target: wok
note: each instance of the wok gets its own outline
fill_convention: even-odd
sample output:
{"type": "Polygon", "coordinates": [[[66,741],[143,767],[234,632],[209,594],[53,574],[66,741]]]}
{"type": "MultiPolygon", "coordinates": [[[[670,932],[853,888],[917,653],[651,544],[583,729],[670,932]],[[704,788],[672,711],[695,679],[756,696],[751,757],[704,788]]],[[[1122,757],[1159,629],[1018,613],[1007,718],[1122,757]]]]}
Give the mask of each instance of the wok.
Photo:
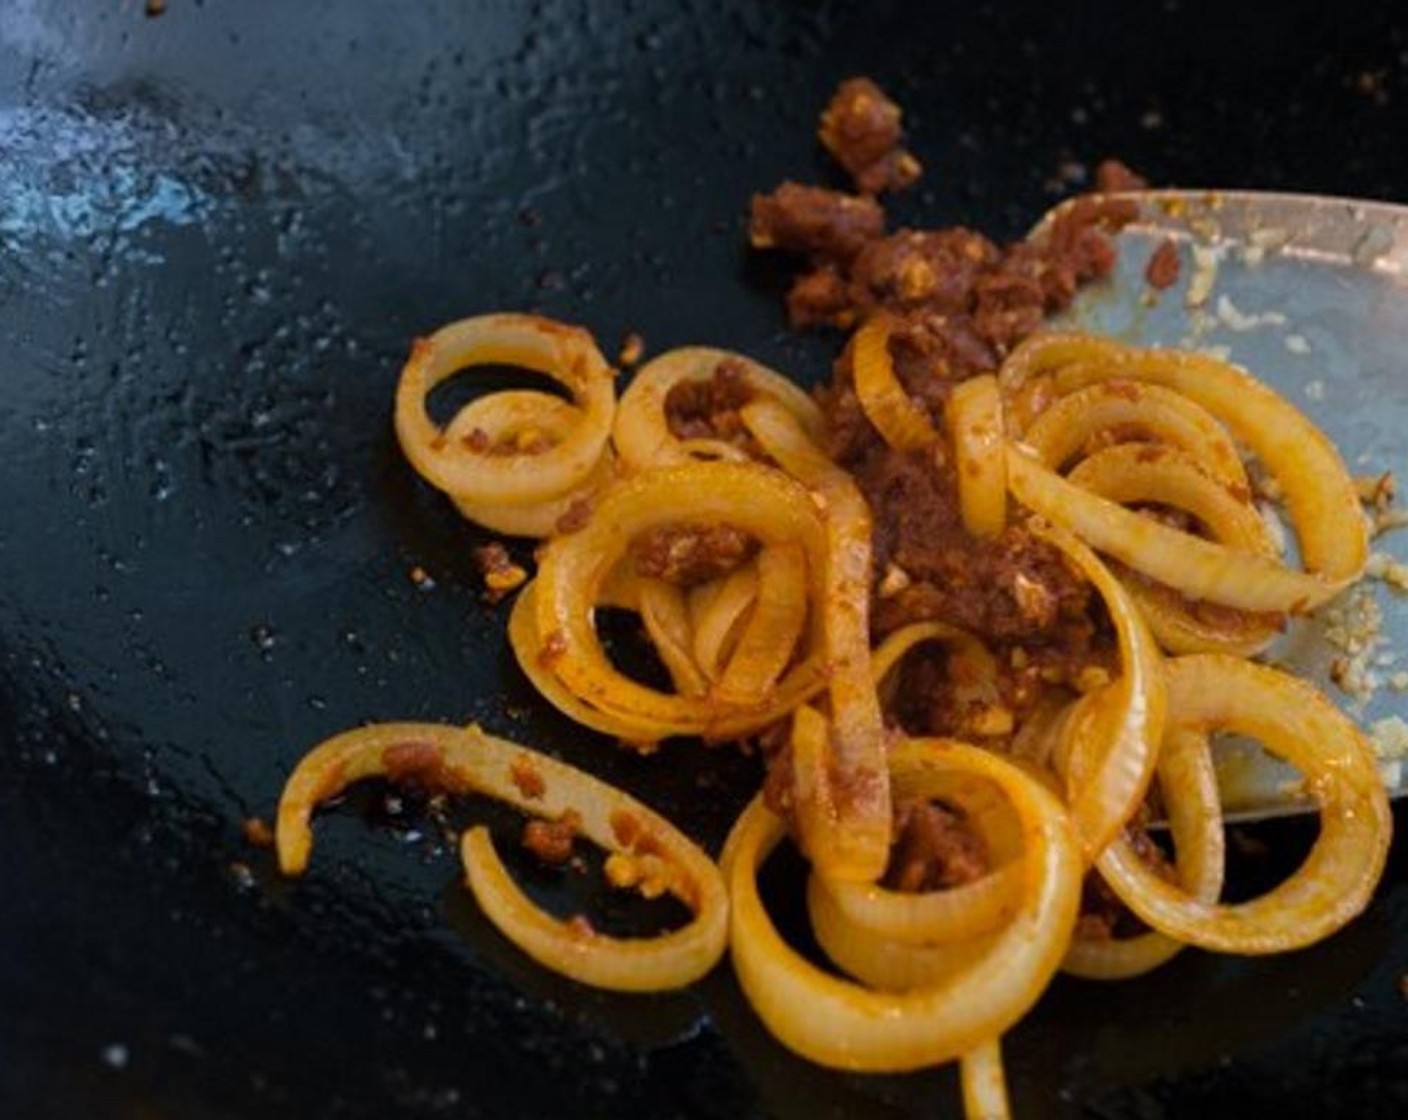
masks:
{"type": "MultiPolygon", "coordinates": [[[[465,896],[433,820],[373,789],[321,818],[312,872],[290,885],[239,834],[244,817],[269,813],[291,764],[323,736],[368,719],[475,719],[617,780],[715,847],[758,776],[754,759],[685,745],[649,760],[614,752],[538,703],[505,652],[504,608],[483,604],[469,552],[482,538],[398,458],[389,422],[392,387],[410,338],[469,312],[520,307],[584,323],[609,347],[635,329],[653,352],[694,341],[737,348],[810,381],[826,375],[837,340],[788,334],[779,305],[783,268],[745,253],[740,227],[750,190],[831,175],[813,140],[813,118],[840,77],[869,73],[900,100],[927,178],[895,206],[896,219],[1017,236],[1100,156],[1115,153],[1161,182],[1251,186],[1408,201],[1408,21],[1392,7],[1280,6],[1264,21],[1189,2],[1125,8],[782,4],[618,5],[171,0],[156,19],[136,1],[8,0],[0,8],[0,784],[0,1115],[16,1117],[459,1116],[901,1116],[956,1110],[951,1072],[877,1078],[826,1073],[788,1055],[753,1020],[726,967],[678,997],[629,998],[589,992],[540,972],[490,930],[465,896]]],[[[1275,1106],[1281,1115],[1397,1116],[1408,1106],[1408,846],[1398,841],[1375,906],[1343,934],[1293,957],[1243,961],[1189,953],[1146,980],[1106,987],[1060,979],[1007,1045],[1018,1116],[1150,1117],[1275,1106]]],[[[1244,889],[1282,873],[1309,841],[1305,822],[1275,822],[1242,836],[1244,889]]],[[[549,901],[572,888],[519,863],[549,901]]],[[[778,910],[796,906],[777,867],[778,910]]]]}

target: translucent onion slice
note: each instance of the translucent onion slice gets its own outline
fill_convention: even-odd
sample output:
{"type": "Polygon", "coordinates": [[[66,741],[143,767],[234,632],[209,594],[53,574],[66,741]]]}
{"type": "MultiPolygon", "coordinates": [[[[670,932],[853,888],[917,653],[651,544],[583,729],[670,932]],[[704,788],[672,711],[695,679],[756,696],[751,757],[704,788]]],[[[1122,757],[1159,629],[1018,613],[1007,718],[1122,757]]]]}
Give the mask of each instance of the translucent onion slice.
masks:
{"type": "Polygon", "coordinates": [[[620,939],[593,933],[545,914],[526,898],[505,871],[483,829],[466,831],[462,844],[468,884],[487,916],[510,940],[543,965],[583,983],[622,991],[655,991],[684,986],[708,972],[722,955],[727,937],[727,898],[720,872],[702,850],[660,816],[621,791],[577,769],[478,729],[419,723],[391,723],[360,728],[328,739],[303,758],[289,779],[279,805],[276,840],[282,872],[294,876],[305,870],[312,845],[310,817],[314,808],[354,782],[369,777],[412,778],[431,788],[486,794],[535,815],[556,819],[569,812],[576,814],[582,834],[609,851],[631,855],[650,854],[669,867],[669,890],[695,914],[687,926],[655,937],[620,939]]]}
{"type": "Polygon", "coordinates": [[[585,330],[537,316],[505,313],[468,318],[443,327],[427,339],[417,340],[403,369],[396,393],[395,428],[404,454],[420,474],[438,488],[473,506],[535,505],[579,490],[599,467],[606,449],[615,407],[612,371],[585,330]],[[568,388],[581,420],[552,447],[538,454],[503,454],[475,448],[461,439],[449,439],[429,417],[426,399],[436,385],[463,369],[504,364],[543,373],[568,388]]]}
{"type": "Polygon", "coordinates": [[[1120,838],[1100,855],[1098,869],[1123,902],[1147,924],[1171,937],[1222,953],[1263,954],[1300,948],[1328,936],[1365,909],[1384,868],[1392,826],[1387,797],[1369,744],[1348,718],[1310,684],[1263,665],[1223,655],[1192,655],[1167,662],[1169,701],[1181,727],[1202,732],[1228,731],[1248,736],[1299,771],[1320,812],[1320,832],[1301,868],[1268,893],[1241,904],[1221,905],[1201,900],[1156,876],[1120,838]]]}
{"type": "Polygon", "coordinates": [[[828,783],[832,793],[824,801],[836,815],[834,821],[823,821],[817,814],[799,818],[802,845],[815,866],[828,878],[870,882],[881,876],[888,858],[891,812],[882,718],[870,661],[869,630],[872,530],[870,510],[852,477],[829,460],[782,407],[761,399],[747,405],[740,411],[744,424],[773,460],[810,490],[822,504],[825,545],[820,613],[825,642],[830,718],[830,751],[825,770],[811,776],[817,789],[828,783]]]}
{"type": "Polygon", "coordinates": [[[815,875],[817,888],[827,894],[839,918],[859,932],[912,945],[959,942],[997,929],[1009,919],[1020,895],[1022,842],[1019,824],[999,786],[987,780],[964,774],[905,766],[906,748],[900,745],[892,756],[892,785],[896,796],[908,799],[937,800],[960,811],[982,840],[993,871],[962,886],[924,892],[895,891],[876,884],[834,882],[815,875]]]}
{"type": "Polygon", "coordinates": [[[808,878],[806,899],[812,932],[821,948],[837,967],[867,986],[882,992],[902,993],[948,981],[973,966],[991,952],[996,933],[991,931],[972,935],[966,938],[935,943],[907,942],[881,935],[857,925],[835,897],[822,884],[820,877],[814,873],[808,878]]]}
{"type": "MultiPolygon", "coordinates": [[[[1077,335],[1035,334],[1010,355],[1000,372],[1004,387],[1014,388],[1029,378],[1049,373],[1061,394],[1114,378],[1160,385],[1183,394],[1217,417],[1281,484],[1307,569],[1336,591],[1362,572],[1368,553],[1368,533],[1353,482],[1334,444],[1290,402],[1242,369],[1204,354],[1160,349],[1134,349],[1109,340],[1077,335]]],[[[1286,609],[1270,605],[1245,609],[1286,609]]]]}
{"type": "Polygon", "coordinates": [[[1351,577],[1333,579],[1288,568],[1267,557],[1241,552],[1154,521],[1083,489],[1044,467],[1017,444],[1007,451],[1009,483],[1014,497],[1030,510],[1073,531],[1094,548],[1188,596],[1247,611],[1303,614],[1327,601],[1346,587],[1351,577]]]}
{"type": "MultiPolygon", "coordinates": [[[[1121,505],[1153,502],[1185,511],[1199,520],[1212,538],[1232,549],[1274,558],[1277,553],[1264,519],[1248,500],[1239,500],[1225,487],[1202,470],[1201,463],[1176,448],[1144,444],[1122,444],[1102,450],[1082,461],[1069,475],[1070,482],[1121,505]]],[[[1219,652],[1250,656],[1266,648],[1281,632],[1280,617],[1226,611],[1214,622],[1199,614],[1187,600],[1172,589],[1135,578],[1125,582],[1162,647],[1174,653],[1219,652]]]]}
{"type": "Polygon", "coordinates": [[[1275,548],[1264,520],[1246,497],[1238,498],[1203,469],[1203,462],[1178,448],[1140,443],[1126,443],[1103,449],[1079,463],[1068,475],[1070,481],[1118,504],[1156,503],[1185,511],[1202,523],[1216,540],[1239,551],[1254,552],[1267,557],[1275,555],[1275,548]]]}
{"type": "Polygon", "coordinates": [[[622,674],[609,660],[594,629],[593,611],[605,578],[628,553],[630,542],[649,529],[680,524],[731,525],[757,539],[763,546],[800,544],[807,556],[808,600],[818,602],[825,596],[820,574],[825,566],[826,537],[820,513],[806,490],[780,472],[754,463],[698,462],[685,466],[646,471],[620,481],[598,499],[589,523],[572,534],[553,538],[542,550],[534,598],[535,628],[520,627],[519,636],[537,641],[531,648],[514,638],[514,651],[531,679],[549,672],[574,699],[614,720],[653,727],[655,738],[689,734],[713,738],[732,737],[758,730],[786,714],[825,683],[826,651],[816,641],[761,703],[740,705],[711,693],[701,697],[686,697],[653,689],[622,674]]]}
{"type": "Polygon", "coordinates": [[[1245,501],[1250,493],[1246,470],[1228,431],[1211,413],[1181,393],[1156,385],[1110,379],[1078,390],[1053,402],[1022,434],[1021,441],[1035,451],[1046,466],[1060,471],[1100,433],[1134,427],[1149,439],[1184,450],[1211,475],[1245,501]]]}
{"type": "Polygon", "coordinates": [[[1091,550],[1071,534],[1055,526],[1032,523],[1033,532],[1057,548],[1089,580],[1105,604],[1116,633],[1121,661],[1121,676],[1079,700],[1062,727],[1062,750],[1069,758],[1066,774],[1068,803],[1087,858],[1092,860],[1132,817],[1141,802],[1154,773],[1158,745],[1164,729],[1166,695],[1161,656],[1145,622],[1121,584],[1091,550]]]}
{"type": "Polygon", "coordinates": [[[965,732],[980,736],[1004,735],[1010,730],[1011,712],[1005,706],[998,683],[999,669],[996,659],[983,643],[971,634],[943,623],[931,621],[907,625],[889,634],[872,654],[872,674],[882,697],[891,702],[894,689],[893,670],[907,653],[917,645],[935,640],[950,648],[949,669],[955,697],[965,710],[973,713],[965,732]]]}
{"type": "MultiPolygon", "coordinates": [[[[553,446],[562,442],[582,422],[582,410],[561,398],[533,390],[507,390],[479,397],[458,411],[446,429],[443,438],[451,444],[488,439],[490,447],[503,448],[535,438],[553,446]]],[[[452,492],[450,498],[464,517],[501,534],[537,538],[549,535],[577,501],[587,501],[614,478],[614,457],[608,447],[583,483],[565,493],[525,504],[504,504],[498,501],[476,501],[452,492]]],[[[541,454],[521,450],[518,455],[541,454]]]]}
{"type": "Polygon", "coordinates": [[[982,1043],[962,1056],[960,1067],[961,1087],[966,1120],[1010,1120],[1011,1113],[1001,1052],[1001,1042],[997,1036],[982,1043]]]}
{"type": "MultiPolygon", "coordinates": [[[[1164,737],[1159,753],[1158,772],[1161,794],[1174,845],[1175,871],[1179,885],[1192,897],[1205,904],[1216,903],[1222,889],[1225,865],[1224,835],[1216,776],[1206,735],[1171,725],[1164,737]]],[[[1153,930],[1130,938],[1115,939],[1075,938],[1062,965],[1065,972],[1088,979],[1124,979],[1145,973],[1168,961],[1185,947],[1182,942],[1153,930]]]]}
{"type": "Polygon", "coordinates": [[[649,468],[685,465],[699,457],[714,459],[746,459],[744,451],[724,440],[681,440],[670,428],[666,405],[671,390],[685,382],[708,382],[722,362],[732,363],[749,389],[758,398],[774,400],[784,407],[813,439],[822,437],[823,421],[818,405],[794,381],[741,354],[707,347],[683,347],[663,353],[639,369],[623,393],[618,406],[612,436],[623,469],[629,473],[649,468]]]}
{"type": "Polygon", "coordinates": [[[694,661],[691,648],[692,637],[685,595],[681,588],[657,579],[642,580],[640,600],[640,615],[647,634],[679,693],[688,697],[700,697],[707,693],[710,682],[694,661]]]}
{"type": "Polygon", "coordinates": [[[996,378],[992,375],[982,375],[963,382],[955,387],[945,407],[945,417],[954,452],[961,514],[966,529],[975,536],[993,536],[1001,532],[1006,523],[1007,491],[1003,406],[996,378]]]}
{"type": "MultiPolygon", "coordinates": [[[[672,725],[661,721],[598,708],[577,695],[557,678],[543,652],[547,646],[538,628],[536,611],[537,581],[533,580],[522,586],[510,612],[508,636],[518,664],[540,695],[561,712],[580,725],[630,743],[653,744],[673,734],[672,725]]],[[[603,604],[622,605],[603,596],[603,604]]]]}
{"type": "Polygon", "coordinates": [[[751,612],[739,635],[737,643],[716,683],[715,694],[723,700],[743,705],[759,703],[774,686],[790,662],[804,631],[808,607],[806,558],[799,546],[779,545],[762,551],[757,558],[757,596],[751,612]]]}
{"type": "Polygon", "coordinates": [[[780,937],[767,914],[757,890],[756,871],[783,834],[783,826],[759,797],[746,809],[732,831],[722,859],[731,897],[731,956],[742,988],[763,1022],[786,1047],[821,1065],[852,1070],[901,1071],[955,1059],[1008,1028],[1035,1002],[1054,971],[1069,940],[1078,905],[1082,861],[1061,802],[1020,769],[989,752],[950,741],[915,741],[924,766],[970,773],[989,778],[1003,788],[1021,822],[1026,844],[1022,858],[1024,872],[1017,911],[979,960],[947,981],[900,994],[874,992],[823,972],[805,960],[780,937]]]}
{"type": "Polygon", "coordinates": [[[938,436],[925,411],[911,399],[896,374],[889,348],[892,322],[888,315],[881,313],[870,317],[854,335],[851,344],[853,381],[857,398],[867,418],[888,446],[900,451],[918,450],[935,442],[938,436]]]}
{"type": "Polygon", "coordinates": [[[758,570],[756,562],[750,562],[715,580],[690,590],[690,609],[695,659],[710,680],[717,680],[734,649],[743,622],[755,604],[758,593],[758,570]]]}

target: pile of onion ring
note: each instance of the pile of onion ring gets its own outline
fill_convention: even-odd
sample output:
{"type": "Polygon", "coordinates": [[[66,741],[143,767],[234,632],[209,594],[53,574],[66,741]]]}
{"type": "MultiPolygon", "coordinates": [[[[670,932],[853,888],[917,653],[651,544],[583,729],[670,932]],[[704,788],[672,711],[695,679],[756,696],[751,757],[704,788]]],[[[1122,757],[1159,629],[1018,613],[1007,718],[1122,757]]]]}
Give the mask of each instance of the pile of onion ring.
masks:
{"type": "Polygon", "coordinates": [[[1290,618],[1321,606],[1362,574],[1368,543],[1355,489],[1334,446],[1289,403],[1239,368],[1203,355],[1134,348],[1083,335],[1034,335],[994,371],[956,386],[938,423],[905,393],[888,354],[889,321],[880,313],[858,330],[851,353],[856,397],[882,440],[903,451],[944,443],[954,465],[964,528],[985,537],[1020,519],[1082,576],[1102,601],[1117,640],[1118,668],[1079,693],[1051,691],[1021,723],[987,720],[982,743],[906,737],[884,722],[882,700],[900,662],[924,642],[948,647],[979,710],[994,683],[994,656],[976,636],[940,622],[915,623],[870,646],[871,513],[854,481],[818,449],[824,423],[813,401],[787,378],[743,357],[698,347],[672,351],[643,366],[618,400],[612,372],[585,331],[527,315],[488,315],[458,322],[415,344],[396,395],[396,430],[409,461],[468,517],[497,532],[542,538],[536,575],[515,600],[508,629],[519,664],[545,698],[581,725],[639,746],[677,735],[729,740],[783,727],[791,772],[781,816],[759,794],[738,820],[717,864],[651,810],[579,770],[471,728],[389,723],[345,733],[315,748],[292,774],[278,812],[280,867],[296,875],[308,864],[311,810],[351,782],[374,775],[496,797],[539,817],[574,815],[583,834],[621,859],[650,859],[652,880],[691,909],[693,921],[659,937],[613,939],[543,913],[513,883],[482,828],[463,835],[465,881],[489,919],[538,963],[589,985],[640,992],[690,984],[728,952],[752,1008],[782,1044],[823,1066],[888,1072],[959,1060],[968,1115],[1008,1116],[999,1039],[1038,999],[1058,968],[1093,979],[1137,976],[1189,945],[1236,955],[1290,951],[1330,935],[1366,907],[1385,864],[1392,820],[1370,747],[1355,726],[1311,685],[1253,660],[1290,618]],[[1237,904],[1221,903],[1225,853],[1211,737],[1224,731],[1249,736],[1299,771],[1320,809],[1320,833],[1299,870],[1269,893],[1237,904]],[[959,815],[987,853],[987,870],[963,886],[911,893],[885,887],[896,799],[938,802],[959,815]],[[757,888],[758,867],[788,834],[811,863],[807,911],[831,971],[803,958],[774,928],[757,888]],[[735,432],[680,437],[670,423],[669,395],[685,382],[706,382],[726,358],[747,389],[735,432]],[[463,368],[517,364],[559,381],[572,399],[514,390],[480,396],[442,428],[426,410],[431,388],[463,368]],[[752,542],[728,569],[682,583],[646,569],[635,550],[655,533],[672,548],[723,526],[752,542]],[[635,612],[671,681],[664,689],[635,680],[612,663],[595,623],[604,607],[635,612]],[[1083,878],[1095,871],[1146,930],[1128,938],[1082,936],[1078,921],[1083,878]],[[1256,505],[1247,457],[1279,483],[1303,563],[1281,557],[1256,505]],[[1140,855],[1129,831],[1155,786],[1175,851],[1170,870],[1160,875],[1140,855]]]}

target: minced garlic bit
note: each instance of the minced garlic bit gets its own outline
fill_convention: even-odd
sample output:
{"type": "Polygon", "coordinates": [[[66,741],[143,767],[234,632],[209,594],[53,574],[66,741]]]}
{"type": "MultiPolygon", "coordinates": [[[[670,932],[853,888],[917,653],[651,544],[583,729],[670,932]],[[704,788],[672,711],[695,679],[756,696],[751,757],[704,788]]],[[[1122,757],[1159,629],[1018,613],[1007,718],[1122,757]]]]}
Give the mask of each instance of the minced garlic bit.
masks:
{"type": "Polygon", "coordinates": [[[618,889],[634,889],[647,899],[658,898],[670,890],[674,882],[672,866],[658,856],[650,854],[635,856],[619,852],[610,854],[604,865],[604,874],[611,886],[618,889]]]}
{"type": "Polygon", "coordinates": [[[1110,673],[1105,669],[1099,666],[1089,665],[1081,669],[1075,680],[1075,685],[1078,691],[1085,693],[1104,687],[1110,683],[1110,673]]]}
{"type": "Polygon", "coordinates": [[[1408,526],[1408,509],[1396,508],[1390,508],[1380,511],[1376,511],[1370,518],[1371,531],[1374,536],[1397,529],[1408,526]]]}
{"type": "Polygon", "coordinates": [[[965,721],[964,728],[968,733],[982,737],[1010,736],[1015,726],[1015,716],[1011,709],[998,705],[988,705],[970,715],[965,721]]]}
{"type": "Polygon", "coordinates": [[[1408,758],[1408,725],[1400,716],[1390,716],[1373,722],[1368,729],[1368,736],[1378,758],[1382,760],[1399,760],[1408,758]]]}
{"type": "Polygon", "coordinates": [[[1288,322],[1286,317],[1282,312],[1272,311],[1260,313],[1246,313],[1236,307],[1229,296],[1223,294],[1218,297],[1216,305],[1216,315],[1223,325],[1235,332],[1245,332],[1265,326],[1284,326],[1288,322]]]}
{"type": "Polygon", "coordinates": [[[1278,554],[1282,556],[1286,555],[1289,545],[1289,535],[1285,523],[1276,507],[1268,501],[1258,501],[1255,506],[1267,530],[1272,543],[1278,554]]]}
{"type": "Polygon", "coordinates": [[[1365,576],[1380,580],[1399,593],[1408,593],[1408,566],[1386,552],[1376,551],[1369,555],[1365,568],[1365,576]]]}
{"type": "Polygon", "coordinates": [[[1308,354],[1311,349],[1309,341],[1301,334],[1287,334],[1284,339],[1284,345],[1286,350],[1291,353],[1301,355],[1308,354]]]}
{"type": "Polygon", "coordinates": [[[1325,399],[1326,387],[1324,381],[1320,379],[1316,379],[1304,385],[1303,391],[1307,399],[1314,401],[1321,401],[1325,399]]]}
{"type": "Polygon", "coordinates": [[[1220,250],[1213,246],[1194,244],[1192,248],[1193,268],[1185,298],[1185,305],[1190,308],[1202,307],[1211,296],[1216,280],[1221,258],[1220,250]]]}
{"type": "Polygon", "coordinates": [[[1381,609],[1371,590],[1360,584],[1326,612],[1325,640],[1340,653],[1330,665],[1330,679],[1347,694],[1359,701],[1367,701],[1382,684],[1382,673],[1375,667],[1376,659],[1388,643],[1382,632],[1383,617],[1381,609]]]}
{"type": "Polygon", "coordinates": [[[887,599],[892,597],[910,586],[911,580],[908,574],[892,562],[887,568],[877,588],[880,598],[887,599]]]}

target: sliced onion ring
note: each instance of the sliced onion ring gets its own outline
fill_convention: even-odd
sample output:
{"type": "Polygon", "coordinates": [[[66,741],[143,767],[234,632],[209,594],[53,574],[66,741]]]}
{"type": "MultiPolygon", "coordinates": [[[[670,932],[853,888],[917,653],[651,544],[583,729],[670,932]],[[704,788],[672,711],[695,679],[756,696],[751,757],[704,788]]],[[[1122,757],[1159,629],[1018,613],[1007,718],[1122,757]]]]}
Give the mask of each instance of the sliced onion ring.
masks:
{"type": "Polygon", "coordinates": [[[1078,904],[1081,863],[1075,840],[1060,802],[1034,779],[990,752],[950,741],[914,740],[908,765],[952,769],[987,776],[1003,788],[1022,823],[1027,843],[1022,860],[1024,874],[1018,911],[995,938],[990,953],[948,981],[901,994],[873,992],[819,970],[786,945],[769,918],[757,890],[756,871],[783,834],[783,826],[759,797],[746,809],[732,831],[722,860],[731,898],[731,956],[742,988],[761,1019],[784,1046],[821,1065],[852,1070],[901,1071],[952,1060],[1004,1031],[1034,1003],[1054,971],[1069,939],[1078,904]]]}
{"type": "Polygon", "coordinates": [[[771,401],[761,400],[745,405],[741,412],[744,424],[772,458],[817,496],[822,506],[825,546],[820,614],[825,640],[831,731],[827,771],[811,775],[817,789],[827,784],[832,792],[824,799],[837,816],[829,823],[814,814],[798,820],[819,827],[802,831],[801,842],[817,868],[829,878],[868,882],[879,878],[888,859],[891,807],[882,717],[871,666],[869,642],[869,598],[871,585],[872,525],[870,510],[853,479],[828,459],[786,411],[771,401]]]}
{"type": "Polygon", "coordinates": [[[823,426],[821,413],[815,402],[792,380],[747,357],[725,350],[703,347],[684,347],[662,353],[637,371],[620,398],[612,435],[625,471],[685,465],[699,457],[736,460],[747,459],[745,451],[721,439],[689,440],[678,437],[670,428],[667,406],[670,391],[687,382],[707,383],[722,363],[730,363],[754,397],[774,400],[787,410],[811,437],[820,438],[823,426]]]}
{"type": "MultiPolygon", "coordinates": [[[[1211,538],[1232,549],[1274,558],[1275,548],[1263,518],[1249,501],[1236,498],[1227,488],[1203,471],[1201,463],[1176,448],[1142,444],[1120,444],[1102,450],[1082,461],[1069,475],[1070,482],[1121,505],[1151,502],[1181,510],[1196,517],[1211,538]]],[[[1173,653],[1220,652],[1249,656],[1264,649],[1281,631],[1281,617],[1226,610],[1211,620],[1196,610],[1195,605],[1172,589],[1136,576],[1124,582],[1163,648],[1173,653]]]]}
{"type": "Polygon", "coordinates": [[[647,853],[664,861],[670,871],[669,890],[695,914],[687,926],[655,937],[622,939],[584,932],[541,912],[511,881],[482,828],[467,831],[462,842],[468,885],[486,914],[505,935],[542,965],[585,984],[622,991],[655,991],[685,986],[707,973],[722,956],[727,936],[727,897],[719,870],[703,851],[660,816],[621,791],[577,769],[471,726],[464,728],[418,723],[390,723],[354,729],[323,742],[301,760],[286,784],[278,811],[276,841],[281,871],[290,876],[304,872],[313,843],[309,817],[316,806],[362,778],[410,776],[432,788],[485,794],[531,814],[557,819],[570,811],[576,815],[581,833],[606,850],[628,854],[647,853]],[[535,777],[530,784],[521,777],[525,769],[535,777]]]}
{"type": "Polygon", "coordinates": [[[1018,446],[1009,446],[1007,454],[1009,484],[1015,499],[1034,512],[1073,531],[1094,548],[1187,595],[1247,611],[1303,614],[1327,601],[1346,587],[1351,577],[1336,579],[1290,569],[1262,555],[1241,552],[1181,531],[1124,508],[1063,479],[1018,446]]]}
{"type": "MultiPolygon", "coordinates": [[[[581,409],[557,397],[533,390],[505,390],[474,399],[457,413],[443,434],[448,444],[463,443],[478,432],[491,441],[491,446],[512,445],[517,437],[530,430],[538,432],[552,447],[564,441],[582,421],[581,409]]],[[[453,492],[449,495],[462,516],[496,532],[517,536],[541,538],[550,535],[576,502],[588,501],[611,481],[615,473],[614,457],[608,447],[585,479],[575,488],[525,504],[506,504],[500,501],[477,501],[453,492]]],[[[529,457],[529,452],[519,452],[519,457],[529,457]]]]}
{"type": "Polygon", "coordinates": [[[1032,523],[1034,533],[1054,546],[1089,580],[1105,603],[1117,636],[1121,662],[1121,675],[1097,691],[1086,694],[1063,724],[1062,750],[1070,757],[1066,775],[1069,807],[1088,859],[1093,859],[1134,815],[1153,776],[1166,710],[1166,692],[1158,648],[1144,621],[1125,590],[1093,552],[1071,534],[1054,526],[1032,523]]]}
{"type": "MultiPolygon", "coordinates": [[[[1158,761],[1159,786],[1174,845],[1175,871],[1179,885],[1192,897],[1205,904],[1216,903],[1221,892],[1225,867],[1224,836],[1216,777],[1206,735],[1182,727],[1170,726],[1163,738],[1158,761]]],[[[1128,938],[1075,938],[1062,964],[1063,971],[1088,979],[1123,979],[1146,973],[1171,959],[1186,946],[1182,942],[1153,930],[1128,938]]]]}
{"type": "Polygon", "coordinates": [[[1111,379],[1081,388],[1053,402],[1021,435],[1021,442],[1033,448],[1046,466],[1059,471],[1100,432],[1132,426],[1163,444],[1183,449],[1226,488],[1234,490],[1244,501],[1250,492],[1245,467],[1228,432],[1211,413],[1179,392],[1159,386],[1111,379]]]}
{"type": "Polygon", "coordinates": [[[965,528],[976,537],[996,536],[1005,527],[1007,512],[1007,489],[1003,406],[996,378],[989,373],[966,380],[955,387],[945,407],[945,417],[954,452],[961,514],[965,528]]]}
{"type": "Polygon", "coordinates": [[[590,522],[572,534],[553,538],[542,551],[535,593],[535,628],[522,627],[522,638],[537,638],[537,648],[527,648],[515,637],[514,649],[529,676],[549,672],[575,699],[613,719],[654,728],[654,738],[692,734],[718,738],[747,734],[779,719],[824,684],[824,650],[813,640],[806,656],[789,670],[762,704],[737,704],[711,694],[694,698],[662,692],[626,677],[610,662],[594,628],[593,611],[606,577],[627,554],[630,542],[648,529],[682,523],[733,525],[764,545],[799,543],[806,552],[810,602],[821,600],[820,574],[825,559],[825,533],[819,512],[807,491],[777,470],[753,463],[698,462],[685,466],[646,471],[621,481],[599,498],[590,522]]]}
{"type": "Polygon", "coordinates": [[[881,313],[870,317],[855,334],[851,343],[852,377],[857,398],[867,418],[887,445],[899,451],[919,450],[935,442],[938,435],[923,409],[913,402],[897,376],[889,349],[892,321],[888,315],[881,313]]]}
{"type": "Polygon", "coordinates": [[[1099,871],[1124,903],[1147,924],[1171,937],[1221,953],[1261,954],[1301,948],[1332,934],[1364,909],[1384,868],[1392,827],[1388,801],[1371,748],[1348,718],[1310,684],[1263,665],[1223,655],[1192,655],[1166,662],[1170,705],[1181,727],[1203,732],[1230,731],[1249,736],[1299,771],[1320,809],[1320,833],[1301,867],[1280,885],[1255,899],[1231,906],[1201,901],[1155,875],[1121,838],[1107,847],[1098,860],[1099,871]]]}
{"type": "MultiPolygon", "coordinates": [[[[1354,485],[1334,444],[1290,402],[1242,369],[1204,354],[1160,349],[1138,349],[1096,337],[1053,333],[1033,335],[1005,360],[1000,376],[1005,390],[1012,391],[1034,376],[1050,375],[1062,395],[1111,378],[1142,381],[1176,390],[1216,416],[1261,462],[1282,486],[1307,568],[1333,593],[1361,574],[1368,555],[1368,532],[1354,485]]],[[[1249,606],[1244,609],[1288,609],[1284,606],[1249,606]]]]}
{"type": "Polygon", "coordinates": [[[395,426],[402,449],[416,470],[436,487],[471,505],[536,505],[580,489],[598,467],[605,453],[615,407],[612,371],[585,330],[537,316],[505,313],[466,318],[441,328],[428,338],[417,340],[401,374],[396,393],[395,426]],[[435,385],[466,368],[506,364],[546,374],[566,386],[580,412],[580,422],[549,449],[537,454],[494,454],[448,438],[430,418],[426,400],[435,385]]]}

